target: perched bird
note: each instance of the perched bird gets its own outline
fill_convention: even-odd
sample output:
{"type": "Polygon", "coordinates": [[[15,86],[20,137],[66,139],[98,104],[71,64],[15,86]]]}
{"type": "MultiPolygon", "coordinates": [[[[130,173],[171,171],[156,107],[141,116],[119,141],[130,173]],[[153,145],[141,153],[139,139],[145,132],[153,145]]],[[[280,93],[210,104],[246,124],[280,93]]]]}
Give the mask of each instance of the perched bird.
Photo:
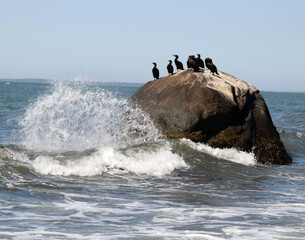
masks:
{"type": "Polygon", "coordinates": [[[152,63],[154,66],[152,70],[153,76],[155,79],[159,79],[159,71],[157,67],[157,64],[154,62],[152,63]]]}
{"type": "Polygon", "coordinates": [[[213,76],[215,72],[217,75],[219,75],[218,70],[217,72],[217,68],[213,63],[211,58],[206,58],[205,61],[206,66],[213,74],[213,76]]]}
{"type": "Polygon", "coordinates": [[[199,65],[197,63],[195,59],[195,56],[194,55],[190,55],[188,58],[187,63],[187,67],[189,68],[193,68],[195,72],[199,72],[199,65]]]}
{"type": "Polygon", "coordinates": [[[168,60],[169,62],[169,64],[167,66],[167,70],[170,75],[173,74],[174,69],[172,65],[172,60],[168,60]]]}
{"type": "Polygon", "coordinates": [[[177,55],[172,55],[176,58],[175,59],[174,61],[178,72],[179,69],[184,70],[183,65],[180,61],[178,61],[179,56],[177,55]]]}
{"type": "Polygon", "coordinates": [[[200,56],[200,54],[198,54],[196,55],[199,57],[195,58],[195,60],[197,63],[199,67],[204,69],[205,67],[204,63],[200,56]]]}
{"type": "Polygon", "coordinates": [[[212,59],[210,58],[206,58],[205,60],[205,64],[207,67],[207,63],[210,62],[212,63],[212,59]]]}

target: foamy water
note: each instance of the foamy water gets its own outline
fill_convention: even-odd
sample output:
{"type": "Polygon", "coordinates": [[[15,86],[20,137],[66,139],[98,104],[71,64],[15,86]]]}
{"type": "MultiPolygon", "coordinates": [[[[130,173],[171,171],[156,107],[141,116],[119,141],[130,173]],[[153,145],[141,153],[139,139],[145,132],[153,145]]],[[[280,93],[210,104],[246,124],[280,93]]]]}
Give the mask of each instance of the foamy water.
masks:
{"type": "Polygon", "coordinates": [[[144,174],[154,176],[163,176],[170,173],[176,169],[186,168],[187,166],[182,157],[171,152],[171,148],[165,142],[165,146],[159,146],[158,149],[129,149],[125,151],[116,150],[110,147],[105,147],[99,148],[96,152],[91,155],[86,156],[79,159],[65,160],[57,160],[51,157],[41,155],[35,158],[32,164],[34,170],[41,174],[63,176],[92,176],[101,175],[104,173],[112,174],[129,173],[133,173],[139,175],[144,174]]]}
{"type": "Polygon", "coordinates": [[[223,149],[217,148],[213,148],[205,144],[201,143],[195,143],[188,139],[182,139],[181,141],[196,150],[202,152],[206,153],[217,158],[223,159],[237,163],[243,164],[246,165],[255,165],[257,162],[255,158],[254,153],[249,153],[237,150],[238,149],[232,148],[227,148],[223,149]]]}

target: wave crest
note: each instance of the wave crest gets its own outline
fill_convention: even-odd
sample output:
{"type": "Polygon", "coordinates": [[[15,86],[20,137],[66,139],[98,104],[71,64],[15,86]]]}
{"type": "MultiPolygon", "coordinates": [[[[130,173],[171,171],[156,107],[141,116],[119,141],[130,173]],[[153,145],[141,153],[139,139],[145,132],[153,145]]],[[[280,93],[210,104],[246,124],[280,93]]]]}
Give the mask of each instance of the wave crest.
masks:
{"type": "Polygon", "coordinates": [[[182,157],[172,152],[171,147],[167,142],[166,144],[162,146],[144,148],[142,147],[129,148],[125,151],[116,149],[109,147],[102,147],[92,154],[84,156],[80,158],[73,157],[73,159],[60,160],[53,157],[40,155],[31,163],[35,171],[41,174],[63,176],[91,176],[100,175],[104,173],[112,174],[129,172],[135,174],[140,175],[163,176],[171,173],[176,169],[186,168],[187,166],[182,157]]]}
{"type": "Polygon", "coordinates": [[[226,148],[222,149],[218,148],[213,148],[205,144],[201,143],[196,143],[188,139],[181,139],[182,143],[186,144],[192,148],[198,151],[206,153],[214,157],[223,159],[237,163],[245,165],[255,165],[257,162],[253,152],[251,153],[240,151],[234,148],[226,148]]]}

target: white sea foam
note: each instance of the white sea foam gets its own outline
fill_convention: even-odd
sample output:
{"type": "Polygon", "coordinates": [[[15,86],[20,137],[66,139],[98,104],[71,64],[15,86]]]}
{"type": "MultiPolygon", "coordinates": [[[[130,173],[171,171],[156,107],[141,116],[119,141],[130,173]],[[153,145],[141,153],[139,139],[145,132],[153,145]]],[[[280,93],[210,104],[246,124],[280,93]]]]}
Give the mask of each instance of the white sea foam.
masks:
{"type": "Polygon", "coordinates": [[[181,141],[197,151],[200,151],[206,153],[215,157],[231,161],[237,163],[245,165],[255,165],[257,161],[256,160],[254,154],[255,153],[249,153],[237,150],[238,149],[232,148],[226,148],[222,149],[218,148],[213,148],[205,144],[201,143],[196,143],[188,139],[182,139],[181,141]]]}
{"type": "MultiPolygon", "coordinates": [[[[223,200],[227,204],[219,204],[220,197],[211,196],[216,190],[208,189],[208,195],[218,204],[205,203],[198,204],[195,199],[200,199],[204,196],[197,192],[194,196],[193,202],[190,198],[193,182],[185,183],[191,185],[182,189],[167,185],[165,190],[174,190],[167,199],[159,193],[155,193],[156,185],[150,181],[148,185],[141,186],[140,181],[125,181],[118,184],[101,181],[94,183],[89,180],[86,184],[92,184],[86,189],[72,191],[74,183],[70,187],[66,186],[70,191],[61,188],[57,190],[58,197],[48,199],[48,194],[54,194],[54,191],[31,188],[33,196],[38,196],[42,193],[47,195],[47,199],[41,198],[26,199],[16,207],[13,202],[8,206],[1,206],[1,210],[7,224],[2,226],[0,233],[7,238],[22,239],[41,239],[48,238],[59,239],[118,239],[122,238],[139,239],[158,237],[162,239],[207,239],[211,240],[224,239],[235,239],[239,240],[246,239],[254,240],[275,239],[303,239],[304,225],[302,220],[304,216],[304,196],[298,194],[283,201],[275,198],[257,202],[259,195],[252,201],[243,201],[241,196],[232,202],[231,194],[225,191],[223,200]],[[148,191],[152,197],[147,196],[148,191]],[[128,193],[132,188],[132,194],[128,193]],[[74,231],[70,231],[73,226],[74,231]]],[[[157,180],[159,191],[160,182],[157,180]]],[[[297,193],[292,190],[293,194],[297,193]]]]}
{"type": "Polygon", "coordinates": [[[25,114],[20,122],[24,139],[23,144],[29,149],[53,151],[54,150],[83,150],[95,147],[106,146],[119,147],[146,142],[153,141],[162,137],[147,114],[139,108],[131,107],[128,103],[126,99],[116,97],[110,92],[100,88],[91,86],[87,83],[63,82],[59,81],[54,83],[50,92],[40,97],[28,107],[25,114]]]}
{"type": "Polygon", "coordinates": [[[299,132],[296,132],[296,136],[299,138],[302,138],[303,134],[299,132]]]}
{"type": "Polygon", "coordinates": [[[182,157],[176,154],[172,153],[171,148],[167,142],[166,144],[155,149],[151,148],[146,149],[138,148],[135,149],[131,148],[126,151],[118,150],[111,147],[102,147],[92,154],[79,159],[67,160],[59,160],[49,156],[40,155],[33,161],[32,165],[35,170],[36,171],[42,174],[56,175],[61,176],[68,176],[72,175],[79,176],[91,176],[100,175],[104,173],[129,172],[140,175],[144,174],[154,176],[162,176],[170,173],[176,169],[186,168],[187,166],[182,157]]]}
{"type": "MultiPolygon", "coordinates": [[[[21,208],[30,210],[37,212],[21,211],[6,215],[6,222],[15,221],[19,231],[15,230],[13,226],[1,228],[0,233],[18,239],[41,239],[49,237],[71,239],[115,239],[124,238],[141,239],[157,237],[164,239],[205,239],[209,240],[232,239],[249,239],[253,240],[276,239],[302,239],[304,226],[302,222],[295,224],[288,222],[297,214],[303,214],[303,206],[291,209],[286,209],[285,204],[273,203],[267,203],[255,205],[235,206],[220,206],[206,205],[202,207],[185,203],[150,199],[149,201],[126,198],[114,198],[106,193],[102,195],[66,194],[63,201],[52,201],[45,205],[28,204],[22,203],[21,208]],[[61,227],[49,227],[50,223],[54,225],[62,222],[73,224],[75,231],[68,231],[72,227],[67,224],[57,225],[61,227]],[[63,212],[60,217],[47,212],[54,209],[63,212]],[[280,215],[268,214],[274,211],[280,215]],[[86,226],[91,226],[90,230],[86,231],[86,226]],[[270,220],[270,224],[264,224],[268,219],[270,220]],[[285,221],[286,217],[288,221],[284,226],[285,221]],[[30,224],[34,220],[36,224],[30,224]],[[273,222],[278,220],[279,224],[273,222]]],[[[3,208],[4,215],[11,212],[14,208],[3,208]]]]}

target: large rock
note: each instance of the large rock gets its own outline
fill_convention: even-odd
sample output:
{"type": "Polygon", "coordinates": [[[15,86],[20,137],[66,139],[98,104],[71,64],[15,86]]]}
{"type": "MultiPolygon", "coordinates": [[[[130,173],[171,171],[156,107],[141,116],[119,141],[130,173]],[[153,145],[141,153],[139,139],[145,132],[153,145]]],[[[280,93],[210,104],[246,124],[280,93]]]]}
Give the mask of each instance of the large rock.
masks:
{"type": "Polygon", "coordinates": [[[233,147],[243,151],[253,151],[258,161],[262,163],[290,164],[292,161],[286,151],[274,126],[268,109],[263,98],[257,89],[251,85],[228,74],[219,71],[220,75],[215,77],[207,70],[203,72],[194,72],[191,68],[172,75],[168,76],[147,83],[138,90],[131,98],[131,102],[136,103],[149,113],[157,126],[165,134],[170,138],[188,138],[194,141],[206,143],[212,147],[229,148],[233,147]]]}

